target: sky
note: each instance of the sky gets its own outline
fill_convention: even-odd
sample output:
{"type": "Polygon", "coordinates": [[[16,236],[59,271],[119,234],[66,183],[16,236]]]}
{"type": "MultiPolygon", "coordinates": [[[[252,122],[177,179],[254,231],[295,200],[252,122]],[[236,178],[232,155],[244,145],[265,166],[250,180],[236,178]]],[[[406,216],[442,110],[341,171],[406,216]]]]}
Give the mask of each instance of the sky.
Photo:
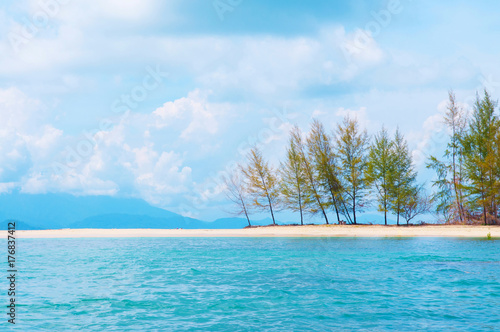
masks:
{"type": "Polygon", "coordinates": [[[131,0],[36,0],[6,1],[0,2],[0,195],[16,192],[31,194],[61,193],[141,198],[153,205],[187,216],[209,220],[228,215],[228,206],[223,194],[220,177],[245,160],[245,155],[251,145],[257,144],[275,167],[283,158],[289,130],[296,123],[306,132],[313,118],[320,119],[330,131],[347,115],[355,117],[370,134],[375,134],[383,125],[393,133],[399,127],[408,140],[421,181],[430,181],[432,175],[425,168],[425,159],[432,154],[440,155],[447,138],[442,119],[449,89],[453,89],[464,108],[472,105],[476,92],[487,89],[496,100],[500,97],[499,3],[495,1],[422,1],[400,0],[310,1],[206,0],[183,1],[131,0]]]}

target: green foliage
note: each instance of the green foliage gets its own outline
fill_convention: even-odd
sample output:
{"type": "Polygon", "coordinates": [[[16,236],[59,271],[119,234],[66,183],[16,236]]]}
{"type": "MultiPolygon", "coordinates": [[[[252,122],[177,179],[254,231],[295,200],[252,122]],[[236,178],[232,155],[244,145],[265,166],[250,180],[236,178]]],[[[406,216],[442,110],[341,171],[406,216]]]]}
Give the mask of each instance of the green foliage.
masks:
{"type": "Polygon", "coordinates": [[[303,225],[303,213],[304,207],[308,202],[306,188],[306,172],[304,168],[304,157],[301,152],[302,142],[300,129],[295,125],[290,134],[289,145],[287,149],[285,162],[281,163],[280,168],[281,181],[280,188],[282,196],[283,205],[287,208],[295,212],[299,212],[301,225],[303,225]]]}
{"type": "Polygon", "coordinates": [[[411,200],[415,198],[417,191],[415,187],[416,177],[416,173],[414,169],[411,155],[406,141],[398,129],[392,143],[391,156],[390,160],[388,180],[389,208],[397,217],[397,223],[399,226],[400,216],[403,212],[405,207],[411,200]]]}
{"type": "Polygon", "coordinates": [[[392,167],[394,162],[393,147],[394,144],[390,138],[386,129],[384,127],[376,136],[370,148],[368,165],[367,170],[367,177],[368,183],[374,187],[377,198],[378,206],[378,211],[383,212],[384,214],[385,223],[387,226],[387,214],[389,210],[391,187],[390,179],[392,167]]]}
{"type": "Polygon", "coordinates": [[[500,127],[500,121],[498,117],[495,113],[497,103],[493,101],[485,90],[483,100],[477,96],[471,121],[470,120],[467,132],[461,140],[464,151],[464,167],[468,182],[465,188],[466,195],[470,198],[470,208],[473,210],[482,210],[483,223],[488,224],[488,215],[496,218],[498,209],[497,198],[499,194],[497,185],[499,180],[498,165],[499,151],[495,143],[500,127]]]}
{"type": "Polygon", "coordinates": [[[394,214],[399,225],[401,216],[408,223],[417,216],[429,212],[432,205],[446,222],[466,222],[481,216],[484,223],[498,223],[500,215],[500,118],[496,111],[497,104],[486,91],[483,98],[477,96],[471,120],[467,120],[466,113],[455,100],[455,95],[450,91],[448,105],[444,120],[450,135],[442,161],[431,155],[426,166],[436,172],[437,178],[432,182],[435,192],[430,199],[421,185],[416,184],[417,175],[407,141],[398,129],[392,139],[384,126],[371,142],[366,131],[361,130],[356,120],[346,118],[336,128],[335,135],[329,135],[320,121],[314,120],[305,141],[297,125],[291,130],[285,157],[277,173],[263,160],[262,153],[255,147],[248,155],[247,165],[240,168],[245,179],[243,183],[234,179],[226,180],[226,186],[232,188],[229,192],[233,202],[239,206],[238,212],[248,216],[248,208],[270,211],[274,223],[274,210],[282,206],[300,214],[301,224],[304,224],[304,215],[321,213],[328,225],[328,211],[332,208],[340,224],[342,215],[350,223],[356,223],[358,213],[371,204],[372,199],[376,200],[377,210],[383,213],[386,225],[388,212],[394,214]]]}
{"type": "Polygon", "coordinates": [[[433,186],[437,188],[436,192],[433,196],[433,200],[436,204],[436,210],[438,214],[442,215],[447,223],[452,220],[452,214],[453,198],[451,186],[452,186],[452,182],[448,180],[449,166],[435,158],[436,157],[431,156],[428,162],[426,167],[434,170],[437,174],[437,179],[432,182],[433,186]]]}
{"type": "Polygon", "coordinates": [[[348,210],[352,212],[353,217],[352,221],[355,225],[357,222],[356,212],[362,212],[368,205],[368,201],[365,197],[369,184],[366,177],[366,172],[368,165],[368,157],[367,153],[369,144],[369,137],[366,130],[360,131],[358,121],[347,117],[337,127],[336,143],[337,153],[340,163],[339,176],[340,174],[341,185],[347,199],[345,199],[348,210]]]}
{"type": "Polygon", "coordinates": [[[489,94],[485,90],[483,99],[477,95],[471,119],[467,121],[463,111],[456,103],[454,94],[450,91],[448,109],[444,119],[450,131],[450,139],[442,162],[431,155],[427,167],[435,170],[438,178],[433,184],[437,190],[433,197],[437,203],[437,210],[447,222],[464,222],[481,216],[484,223],[488,224],[489,220],[498,222],[498,214],[500,203],[500,144],[499,140],[500,124],[499,116],[494,113],[497,103],[492,100],[489,94]]]}
{"type": "Polygon", "coordinates": [[[444,121],[451,133],[450,139],[445,152],[445,158],[448,158],[449,162],[448,167],[450,171],[451,179],[451,186],[453,190],[454,197],[450,206],[450,211],[454,219],[464,222],[465,218],[465,199],[463,191],[464,185],[464,173],[463,169],[464,153],[463,148],[460,143],[466,132],[467,123],[464,110],[457,103],[453,91],[449,91],[449,102],[447,107],[447,111],[444,117],[444,121]]]}
{"type": "Polygon", "coordinates": [[[336,213],[338,222],[340,222],[340,214],[348,215],[343,207],[342,188],[338,176],[338,166],[336,163],[336,157],[332,146],[330,137],[327,135],[323,125],[318,120],[314,120],[311,126],[310,132],[307,138],[307,144],[308,154],[311,159],[319,185],[318,194],[320,194],[328,199],[327,203],[324,205],[333,207],[336,213]]]}
{"type": "Polygon", "coordinates": [[[259,210],[269,210],[274,224],[275,224],[274,210],[279,202],[279,193],[278,180],[274,174],[273,169],[263,159],[261,151],[254,146],[248,154],[247,158],[248,162],[247,166],[240,168],[247,181],[247,190],[252,199],[252,206],[259,210]]]}

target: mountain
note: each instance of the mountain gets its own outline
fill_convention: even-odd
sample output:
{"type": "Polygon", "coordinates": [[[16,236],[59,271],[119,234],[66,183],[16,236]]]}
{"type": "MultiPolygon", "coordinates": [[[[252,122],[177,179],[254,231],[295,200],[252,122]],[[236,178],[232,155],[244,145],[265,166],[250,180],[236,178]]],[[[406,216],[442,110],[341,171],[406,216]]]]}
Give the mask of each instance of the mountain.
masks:
{"type": "Polygon", "coordinates": [[[8,230],[8,223],[13,222],[15,222],[15,230],[37,230],[41,229],[41,228],[33,226],[24,222],[16,220],[5,220],[0,222],[0,230],[8,230]]]}
{"type": "MultiPolygon", "coordinates": [[[[156,228],[213,229],[230,228],[234,229],[246,227],[249,223],[243,218],[224,218],[209,222],[187,217],[159,208],[154,207],[139,199],[104,196],[74,196],[67,194],[24,194],[16,192],[0,195],[0,220],[21,220],[16,222],[16,229],[20,230],[29,229],[93,228],[156,228]]],[[[268,218],[260,220],[252,220],[252,225],[268,225],[273,222],[268,218]]],[[[8,226],[6,221],[2,223],[3,230],[8,226]]]]}
{"type": "Polygon", "coordinates": [[[68,228],[106,228],[110,229],[151,228],[161,229],[184,228],[189,229],[204,228],[203,225],[208,223],[196,219],[184,217],[179,215],[169,218],[159,218],[146,215],[114,214],[104,214],[86,218],[77,222],[70,224],[68,228]]]}
{"type": "MultiPolygon", "coordinates": [[[[160,208],[154,207],[139,199],[104,196],[74,196],[67,194],[25,194],[13,192],[15,193],[0,195],[0,220],[16,220],[16,229],[20,230],[27,229],[93,228],[157,228],[161,229],[170,228],[199,229],[237,229],[247,227],[249,222],[244,218],[222,218],[209,222],[183,216],[160,208]]],[[[378,214],[364,214],[359,217],[359,223],[383,223],[383,216],[378,214]]],[[[269,218],[258,220],[250,219],[253,226],[271,225],[273,221],[269,218]]],[[[8,223],[4,221],[1,225],[2,229],[6,229],[8,223]]],[[[395,220],[389,220],[389,224],[394,224],[395,220]]],[[[289,222],[278,222],[278,224],[288,224],[289,222]]],[[[320,218],[316,223],[323,223],[320,218]]]]}
{"type": "Polygon", "coordinates": [[[72,224],[83,220],[87,218],[103,215],[116,214],[143,215],[155,218],[175,219],[184,217],[169,211],[159,208],[153,207],[143,200],[130,198],[122,198],[106,196],[75,196],[67,194],[25,194],[13,192],[13,193],[0,195],[0,220],[12,219],[21,220],[35,227],[43,229],[63,228],[68,227],[72,224]]]}
{"type": "MultiPolygon", "coordinates": [[[[242,218],[224,218],[218,219],[212,222],[202,221],[191,218],[179,216],[171,218],[156,218],[145,215],[111,214],[105,214],[87,218],[69,225],[69,228],[94,228],[119,229],[142,228],[167,229],[181,228],[186,229],[240,229],[248,226],[247,220],[242,218]]],[[[268,219],[252,221],[252,225],[268,225],[272,222],[268,219]]]]}

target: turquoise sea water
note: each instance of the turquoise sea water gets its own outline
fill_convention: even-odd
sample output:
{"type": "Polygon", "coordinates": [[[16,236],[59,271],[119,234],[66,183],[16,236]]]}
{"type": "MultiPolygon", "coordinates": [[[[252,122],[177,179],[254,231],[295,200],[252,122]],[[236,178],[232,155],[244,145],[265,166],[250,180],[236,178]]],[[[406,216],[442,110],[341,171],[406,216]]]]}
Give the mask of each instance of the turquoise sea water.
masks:
{"type": "MultiPolygon", "coordinates": [[[[424,238],[395,239],[389,238],[174,238],[108,238],[104,239],[18,239],[17,318],[16,331],[185,331],[189,330],[218,331],[364,330],[369,331],[397,330],[402,331],[428,330],[437,331],[487,331],[500,330],[500,240],[424,238]]],[[[4,312],[0,330],[11,329],[4,312]]],[[[6,278],[2,278],[4,291],[8,288],[6,278]]],[[[7,301],[6,290],[3,299],[7,301]]]]}

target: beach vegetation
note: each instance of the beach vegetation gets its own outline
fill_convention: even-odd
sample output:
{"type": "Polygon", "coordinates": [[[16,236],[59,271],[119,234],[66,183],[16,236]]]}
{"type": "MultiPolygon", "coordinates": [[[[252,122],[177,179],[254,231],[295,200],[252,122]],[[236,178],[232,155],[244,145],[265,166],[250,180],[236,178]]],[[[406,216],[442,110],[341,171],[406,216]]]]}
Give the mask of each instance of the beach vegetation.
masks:
{"type": "Polygon", "coordinates": [[[304,134],[296,124],[290,131],[284,159],[275,170],[263,157],[262,153],[256,146],[248,152],[246,164],[240,166],[237,175],[233,174],[224,181],[228,197],[237,207],[237,214],[245,214],[250,226],[249,210],[268,211],[275,225],[275,212],[280,209],[287,209],[299,214],[300,224],[304,225],[306,216],[321,215],[326,224],[330,224],[329,215],[333,214],[335,221],[340,224],[358,224],[358,214],[373,206],[384,215],[384,224],[388,225],[388,214],[394,215],[398,226],[403,218],[408,226],[418,216],[435,212],[441,222],[447,223],[476,224],[500,224],[500,118],[496,103],[486,90],[481,97],[479,93],[471,110],[467,112],[467,105],[458,102],[454,93],[450,90],[443,120],[448,137],[442,158],[430,155],[425,166],[435,172],[435,178],[431,183],[433,191],[430,195],[425,185],[417,182],[417,172],[412,152],[405,137],[398,127],[392,135],[384,126],[372,137],[360,125],[357,119],[346,117],[330,133],[319,120],[313,119],[308,132],[304,134]]]}
{"type": "Polygon", "coordinates": [[[279,182],[274,170],[264,158],[263,159],[262,153],[258,147],[253,147],[249,152],[247,156],[247,164],[240,167],[240,169],[246,180],[246,184],[245,187],[251,200],[252,207],[258,210],[270,212],[273,224],[276,224],[275,219],[275,212],[279,204],[280,197],[279,182]]]}

